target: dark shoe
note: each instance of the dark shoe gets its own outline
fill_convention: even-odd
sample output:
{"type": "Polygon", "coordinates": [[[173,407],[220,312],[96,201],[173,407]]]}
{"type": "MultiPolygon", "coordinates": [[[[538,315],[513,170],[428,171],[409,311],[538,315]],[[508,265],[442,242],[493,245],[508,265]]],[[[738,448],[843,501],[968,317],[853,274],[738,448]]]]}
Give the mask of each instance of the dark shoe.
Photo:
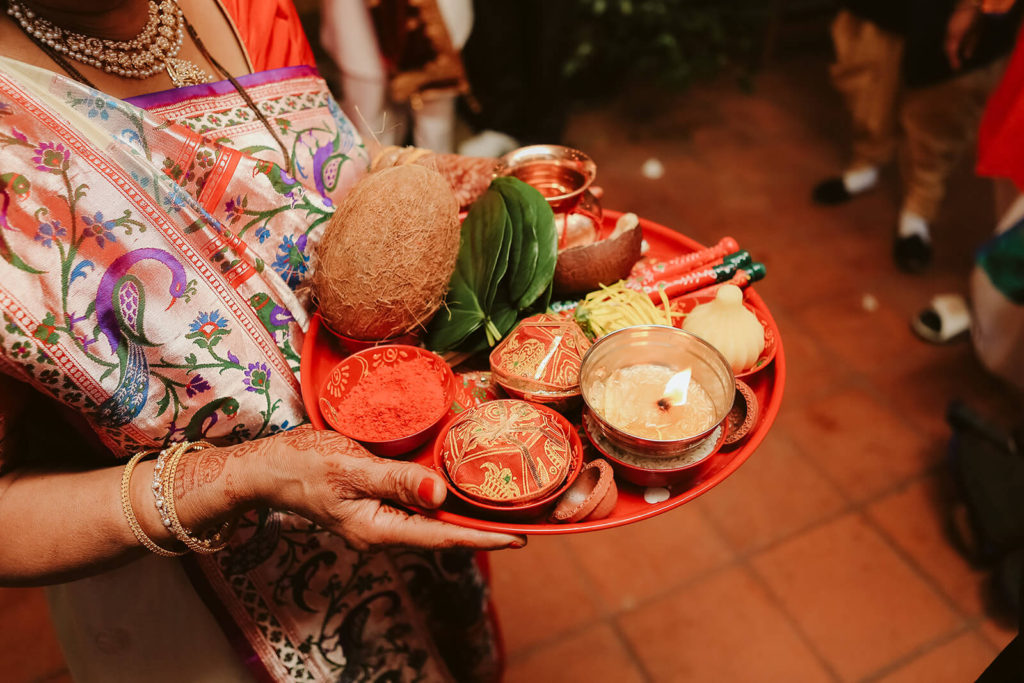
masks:
{"type": "Polygon", "coordinates": [[[836,205],[844,203],[854,197],[847,189],[843,180],[841,177],[832,177],[821,182],[812,190],[812,200],[819,205],[836,205]]]}
{"type": "Polygon", "coordinates": [[[915,234],[908,237],[896,237],[893,246],[893,257],[896,264],[902,271],[909,273],[920,273],[927,269],[932,259],[932,244],[919,235],[915,234]]]}

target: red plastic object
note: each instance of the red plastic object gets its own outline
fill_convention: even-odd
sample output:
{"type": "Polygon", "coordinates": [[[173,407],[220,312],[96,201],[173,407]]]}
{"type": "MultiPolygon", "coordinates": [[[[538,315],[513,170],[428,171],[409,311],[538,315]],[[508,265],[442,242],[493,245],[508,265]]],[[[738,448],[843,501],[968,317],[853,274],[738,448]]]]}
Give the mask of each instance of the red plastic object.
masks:
{"type": "MultiPolygon", "coordinates": [[[[321,385],[318,404],[321,414],[337,431],[357,440],[373,453],[382,457],[394,457],[407,453],[422,445],[436,435],[449,410],[456,392],[455,379],[450,368],[438,355],[419,347],[404,345],[387,345],[368,348],[341,360],[333,367],[321,385]],[[359,434],[347,431],[344,419],[335,412],[355,386],[366,376],[371,375],[374,369],[401,364],[415,358],[425,358],[430,364],[431,374],[442,387],[444,398],[442,406],[427,426],[411,434],[397,438],[380,441],[370,441],[360,438],[359,434]]],[[[409,387],[409,401],[416,400],[415,387],[409,387]]]]}
{"type": "Polygon", "coordinates": [[[403,345],[410,345],[414,346],[419,343],[419,336],[414,333],[410,333],[389,339],[385,340],[365,340],[349,337],[338,332],[333,329],[321,318],[320,322],[326,332],[332,334],[345,354],[354,354],[364,350],[378,346],[398,344],[403,345]]]}
{"type": "MultiPolygon", "coordinates": [[[[644,500],[643,489],[625,482],[619,482],[619,495],[615,509],[607,518],[562,524],[497,521],[475,517],[466,510],[446,502],[442,509],[428,514],[444,521],[468,527],[517,534],[557,534],[585,532],[617,527],[659,515],[695,499],[723,481],[744,463],[763,441],[779,412],[785,385],[786,362],[782,340],[777,334],[775,362],[744,380],[752,387],[762,409],[757,424],[740,447],[711,455],[714,460],[698,479],[684,486],[671,487],[669,499],[651,505],[644,500]]],[[[322,429],[327,428],[316,404],[317,390],[331,368],[344,356],[340,346],[330,333],[323,330],[319,316],[314,316],[304,341],[300,372],[303,400],[313,425],[322,429]]],[[[676,255],[700,249],[702,245],[662,225],[641,218],[641,228],[650,247],[649,256],[666,261],[676,255]]],[[[746,293],[746,303],[771,323],[773,331],[778,331],[768,307],[752,287],[746,293]]],[[[413,460],[432,467],[433,454],[425,447],[414,454],[413,460]]],[[[622,212],[604,210],[604,221],[613,225],[622,212]]]]}

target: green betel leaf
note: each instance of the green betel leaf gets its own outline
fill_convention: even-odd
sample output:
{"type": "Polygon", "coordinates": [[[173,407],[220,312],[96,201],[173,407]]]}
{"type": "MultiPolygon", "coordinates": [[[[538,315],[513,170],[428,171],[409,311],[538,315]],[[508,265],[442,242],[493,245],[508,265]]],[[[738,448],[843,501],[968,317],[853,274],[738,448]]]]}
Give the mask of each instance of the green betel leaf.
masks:
{"type": "Polygon", "coordinates": [[[457,269],[450,282],[449,291],[446,298],[447,307],[436,314],[430,324],[426,342],[428,347],[435,351],[447,351],[460,345],[484,324],[486,318],[475,294],[462,277],[457,269]]]}
{"type": "Polygon", "coordinates": [[[501,235],[501,240],[494,269],[491,275],[485,301],[485,311],[489,311],[495,304],[496,296],[499,291],[499,287],[509,268],[509,254],[513,229],[510,217],[506,210],[504,225],[501,235]]]}
{"type": "Polygon", "coordinates": [[[554,284],[553,277],[541,298],[539,300],[540,303],[539,312],[546,312],[550,306],[553,293],[553,288],[554,284]]]}
{"type": "Polygon", "coordinates": [[[485,328],[487,336],[488,345],[493,346],[512,330],[518,321],[518,312],[508,301],[499,301],[490,312],[485,328]]]}
{"type": "Polygon", "coordinates": [[[460,248],[456,263],[456,269],[476,296],[478,301],[486,301],[502,249],[505,249],[506,260],[508,246],[505,236],[508,226],[508,213],[499,193],[488,190],[472,205],[462,227],[460,248]]]}
{"type": "Polygon", "coordinates": [[[516,302],[524,295],[536,268],[538,249],[533,226],[536,220],[534,208],[521,188],[533,189],[516,178],[500,177],[492,181],[491,187],[501,194],[510,216],[513,232],[509,255],[509,269],[506,275],[506,286],[510,301],[516,302]]]}
{"type": "Polygon", "coordinates": [[[541,193],[534,188],[527,186],[520,190],[531,206],[535,217],[533,228],[538,251],[536,267],[524,294],[516,302],[516,306],[521,310],[525,309],[535,302],[551,284],[554,275],[558,249],[558,239],[553,212],[541,193]]]}

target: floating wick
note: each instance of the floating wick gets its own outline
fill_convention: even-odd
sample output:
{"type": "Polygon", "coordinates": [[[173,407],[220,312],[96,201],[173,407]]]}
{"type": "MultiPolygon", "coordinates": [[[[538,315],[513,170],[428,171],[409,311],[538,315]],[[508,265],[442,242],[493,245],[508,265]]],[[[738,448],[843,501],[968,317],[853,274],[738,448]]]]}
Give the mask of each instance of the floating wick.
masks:
{"type": "Polygon", "coordinates": [[[686,403],[691,376],[691,370],[688,368],[671,376],[667,383],[662,397],[657,402],[658,407],[666,411],[673,406],[681,405],[686,403]]]}

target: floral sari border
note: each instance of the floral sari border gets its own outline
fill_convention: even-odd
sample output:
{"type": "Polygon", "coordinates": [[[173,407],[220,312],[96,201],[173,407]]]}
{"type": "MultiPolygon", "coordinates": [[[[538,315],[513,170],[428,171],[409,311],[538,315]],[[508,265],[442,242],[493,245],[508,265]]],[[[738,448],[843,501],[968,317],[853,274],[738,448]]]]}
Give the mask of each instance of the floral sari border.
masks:
{"type": "Polygon", "coordinates": [[[294,638],[293,625],[278,613],[248,573],[226,576],[214,557],[199,558],[194,556],[183,560],[183,565],[195,589],[223,630],[230,643],[258,683],[300,682],[305,681],[326,683],[329,679],[319,664],[308,654],[304,652],[294,638]]]}
{"type": "Polygon", "coordinates": [[[222,600],[209,578],[207,572],[200,566],[199,559],[194,556],[186,556],[180,561],[191,584],[222,630],[234,650],[257,683],[276,683],[275,679],[243,629],[235,619],[228,608],[226,601],[222,600]]]}

